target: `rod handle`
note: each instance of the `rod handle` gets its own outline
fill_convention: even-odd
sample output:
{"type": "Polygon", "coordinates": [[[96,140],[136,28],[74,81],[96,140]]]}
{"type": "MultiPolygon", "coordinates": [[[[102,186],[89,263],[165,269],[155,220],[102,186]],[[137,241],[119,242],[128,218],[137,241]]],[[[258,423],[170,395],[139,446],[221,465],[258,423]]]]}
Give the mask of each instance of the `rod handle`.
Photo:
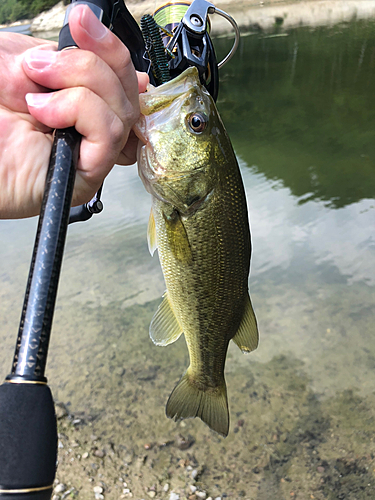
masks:
{"type": "Polygon", "coordinates": [[[0,499],[23,500],[49,500],[52,493],[56,467],[57,455],[57,432],[55,410],[52,395],[48,385],[41,383],[13,383],[7,382],[0,385],[0,499]]]}

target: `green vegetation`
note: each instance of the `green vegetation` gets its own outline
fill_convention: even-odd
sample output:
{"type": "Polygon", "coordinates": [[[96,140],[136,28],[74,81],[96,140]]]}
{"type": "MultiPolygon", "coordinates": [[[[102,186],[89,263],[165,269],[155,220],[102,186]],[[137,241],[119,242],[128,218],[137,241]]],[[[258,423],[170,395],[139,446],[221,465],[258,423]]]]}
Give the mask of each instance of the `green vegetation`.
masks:
{"type": "Polygon", "coordinates": [[[53,7],[60,0],[0,0],[0,24],[9,23],[24,19],[29,19],[34,17],[40,13],[53,7]]]}

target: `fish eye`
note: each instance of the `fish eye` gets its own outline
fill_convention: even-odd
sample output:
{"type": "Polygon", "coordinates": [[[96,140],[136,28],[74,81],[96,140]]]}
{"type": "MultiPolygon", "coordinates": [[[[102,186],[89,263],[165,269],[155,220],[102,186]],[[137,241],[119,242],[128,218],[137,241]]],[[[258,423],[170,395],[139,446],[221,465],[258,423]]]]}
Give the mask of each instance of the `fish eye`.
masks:
{"type": "Polygon", "coordinates": [[[198,113],[192,113],[188,118],[188,124],[192,132],[197,133],[202,133],[205,129],[208,121],[206,116],[202,114],[198,113]]]}

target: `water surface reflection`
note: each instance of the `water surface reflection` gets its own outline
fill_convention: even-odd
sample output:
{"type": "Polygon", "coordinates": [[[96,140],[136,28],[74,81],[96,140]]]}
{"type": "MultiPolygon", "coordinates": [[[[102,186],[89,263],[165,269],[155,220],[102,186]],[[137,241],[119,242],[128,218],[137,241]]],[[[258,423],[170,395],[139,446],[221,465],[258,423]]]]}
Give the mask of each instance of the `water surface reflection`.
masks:
{"type": "Polygon", "coordinates": [[[334,207],[341,207],[365,198],[373,199],[375,195],[375,182],[373,174],[375,151],[373,111],[375,104],[373,85],[375,74],[375,36],[373,22],[357,22],[328,29],[322,28],[312,31],[305,29],[297,29],[290,32],[287,37],[271,38],[255,35],[242,39],[239,55],[234,62],[223,69],[219,106],[237,151],[250,165],[254,165],[271,180],[282,179],[283,185],[290,188],[292,194],[302,198],[301,202],[311,199],[318,199],[334,207]]]}

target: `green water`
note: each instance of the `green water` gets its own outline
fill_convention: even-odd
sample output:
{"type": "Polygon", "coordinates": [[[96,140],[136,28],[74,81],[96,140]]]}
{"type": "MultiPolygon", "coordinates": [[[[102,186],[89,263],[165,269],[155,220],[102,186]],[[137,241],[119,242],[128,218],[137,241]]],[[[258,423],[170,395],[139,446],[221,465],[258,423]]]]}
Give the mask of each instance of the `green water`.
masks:
{"type": "MultiPolygon", "coordinates": [[[[104,212],[88,222],[70,227],[61,279],[47,369],[47,375],[55,398],[83,421],[78,425],[66,420],[59,425],[65,439],[78,441],[77,448],[60,448],[58,478],[79,490],[79,498],[95,498],[91,488],[99,479],[105,483],[105,498],[120,499],[124,477],[136,500],[149,497],[147,489],[155,487],[156,499],[169,499],[172,491],[182,499],[192,496],[191,484],[212,497],[255,500],[318,499],[375,499],[375,171],[375,22],[355,22],[331,28],[294,30],[277,38],[255,33],[243,37],[236,57],[222,69],[218,106],[238,156],[244,180],[249,207],[253,247],[250,288],[261,334],[259,350],[245,357],[234,345],[229,350],[226,371],[231,419],[230,435],[225,440],[215,435],[201,421],[172,422],[163,415],[167,397],[189,362],[184,339],[166,348],[154,347],[148,336],[148,325],[165,289],[157,257],[151,258],[147,251],[146,232],[150,200],[133,168],[115,168],[104,185],[104,212]],[[187,451],[179,448],[177,434],[195,439],[187,451]],[[93,456],[92,441],[107,452],[103,459],[93,456]],[[86,462],[79,458],[86,449],[90,455],[86,462]],[[197,480],[191,479],[191,468],[198,471],[197,480]]],[[[10,369],[36,225],[34,220],[0,222],[1,245],[0,250],[0,361],[4,378],[10,369]]],[[[214,42],[219,55],[224,54],[231,42],[220,38],[214,42]]]]}

